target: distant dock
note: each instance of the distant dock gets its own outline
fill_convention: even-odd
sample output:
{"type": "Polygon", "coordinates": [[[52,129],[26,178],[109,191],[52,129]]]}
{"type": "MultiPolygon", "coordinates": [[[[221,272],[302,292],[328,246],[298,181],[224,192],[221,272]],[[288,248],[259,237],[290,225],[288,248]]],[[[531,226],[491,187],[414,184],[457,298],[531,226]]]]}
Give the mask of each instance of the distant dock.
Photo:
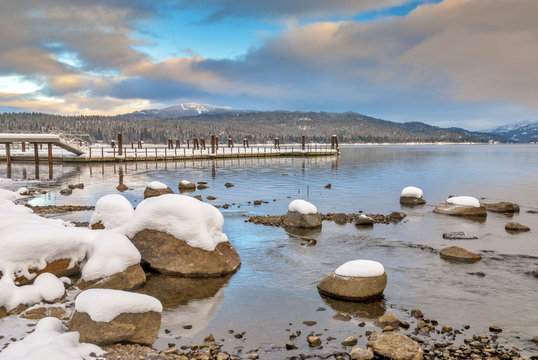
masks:
{"type": "Polygon", "coordinates": [[[210,135],[210,143],[206,146],[205,138],[196,138],[187,140],[182,143],[178,140],[167,139],[167,145],[144,144],[140,141],[130,141],[127,147],[123,143],[122,134],[118,134],[118,138],[105,145],[103,144],[91,145],[78,139],[66,138],[57,134],[0,134],[0,144],[4,144],[0,151],[0,160],[6,161],[9,178],[11,171],[11,162],[16,161],[34,162],[38,172],[40,161],[47,161],[50,169],[53,163],[88,163],[111,162],[160,161],[181,161],[197,159],[252,158],[267,157],[296,157],[319,156],[332,156],[339,155],[339,147],[336,135],[331,136],[331,144],[306,143],[306,136],[302,136],[302,144],[287,144],[281,145],[278,138],[273,139],[273,144],[259,145],[249,145],[248,139],[244,139],[241,146],[234,145],[232,139],[228,138],[226,145],[219,145],[219,138],[214,135],[210,135]]]}

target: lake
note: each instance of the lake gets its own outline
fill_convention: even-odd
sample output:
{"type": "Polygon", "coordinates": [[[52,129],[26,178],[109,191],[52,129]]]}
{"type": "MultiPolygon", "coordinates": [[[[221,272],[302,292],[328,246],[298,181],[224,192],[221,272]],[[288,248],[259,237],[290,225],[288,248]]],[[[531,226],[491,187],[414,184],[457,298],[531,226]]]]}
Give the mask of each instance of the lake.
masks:
{"type": "MultiPolygon", "coordinates": [[[[521,349],[526,356],[538,354],[538,347],[530,341],[538,333],[538,280],[530,274],[538,265],[538,215],[525,212],[538,209],[538,145],[445,145],[441,146],[342,146],[340,157],[230,159],[213,161],[162,162],[77,165],[55,165],[53,181],[1,181],[1,187],[14,189],[25,184],[49,191],[30,200],[31,205],[94,205],[99,197],[116,191],[120,175],[130,189],[123,193],[134,206],[143,199],[144,185],[151,181],[161,181],[176,191],[180,180],[206,181],[209,188],[192,195],[215,196],[216,200],[207,202],[217,205],[231,204],[228,209],[220,209],[225,217],[224,231],[241,257],[242,267],[235,275],[222,279],[190,279],[150,276],[142,291],[160,298],[165,306],[160,337],[155,346],[162,349],[171,341],[179,345],[200,343],[211,332],[231,352],[258,350],[262,358],[278,358],[311,352],[304,337],[309,333],[321,334],[326,353],[344,349],[339,343],[349,336],[360,336],[358,345],[364,348],[366,342],[365,331],[379,331],[372,319],[388,311],[409,322],[409,309],[420,308],[427,317],[461,330],[466,324],[471,327],[466,334],[487,333],[490,325],[501,326],[500,343],[521,349]],[[393,211],[404,211],[408,216],[399,224],[377,224],[371,229],[359,229],[352,224],[340,225],[324,220],[322,230],[308,235],[318,241],[313,247],[282,229],[245,222],[250,215],[284,215],[290,202],[298,198],[313,202],[320,212],[371,213],[388,214],[393,211]],[[371,259],[383,263],[389,280],[382,300],[365,304],[333,300],[319,296],[316,286],[323,277],[345,262],[353,259],[371,259]],[[512,217],[490,212],[484,222],[432,213],[433,208],[450,195],[470,195],[484,202],[510,201],[520,204],[521,212],[512,217]],[[484,259],[474,264],[453,264],[440,259],[438,251],[453,244],[481,254],[484,259]],[[422,188],[428,204],[411,208],[400,206],[399,196],[403,187],[412,185],[422,188]],[[516,221],[531,227],[531,232],[511,235],[503,227],[509,221],[516,221]],[[476,236],[479,240],[445,240],[442,233],[461,230],[476,236]],[[357,318],[344,322],[332,319],[339,312],[353,313],[368,310],[371,318],[357,318]],[[284,347],[290,331],[298,330],[303,334],[293,342],[300,348],[289,352],[284,347]],[[68,196],[60,195],[59,190],[74,183],[85,183],[85,188],[68,196]],[[305,320],[317,321],[311,328],[301,323],[305,320]],[[254,199],[264,201],[260,206],[253,206],[254,199]],[[232,182],[235,187],[225,188],[225,182],[232,182]],[[245,332],[240,339],[232,335],[245,332]],[[325,341],[329,335],[337,340],[325,341]],[[364,320],[366,327],[357,327],[364,320]]],[[[33,164],[14,163],[12,175],[16,179],[33,176],[33,164]]],[[[88,221],[91,211],[57,216],[71,221],[88,221]]],[[[0,321],[0,335],[6,333],[0,321]]],[[[46,174],[49,168],[44,166],[40,173],[46,174]]],[[[2,167],[0,177],[7,177],[2,167]]]]}

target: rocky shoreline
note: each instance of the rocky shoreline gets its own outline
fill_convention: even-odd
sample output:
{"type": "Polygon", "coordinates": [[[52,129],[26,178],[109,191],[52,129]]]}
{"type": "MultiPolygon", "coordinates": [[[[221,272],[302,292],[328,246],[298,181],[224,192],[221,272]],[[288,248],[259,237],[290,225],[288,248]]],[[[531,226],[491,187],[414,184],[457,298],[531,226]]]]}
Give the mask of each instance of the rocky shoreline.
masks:
{"type": "MultiPolygon", "coordinates": [[[[401,221],[406,215],[397,211],[387,215],[379,214],[364,214],[360,212],[358,213],[352,213],[348,214],[340,213],[333,213],[321,214],[323,221],[333,221],[341,224],[350,223],[354,223],[361,215],[365,215],[373,220],[373,223],[384,224],[389,224],[401,221]]],[[[286,214],[281,215],[251,216],[244,222],[250,222],[256,224],[260,224],[270,226],[285,226],[284,222],[286,214]]]]}

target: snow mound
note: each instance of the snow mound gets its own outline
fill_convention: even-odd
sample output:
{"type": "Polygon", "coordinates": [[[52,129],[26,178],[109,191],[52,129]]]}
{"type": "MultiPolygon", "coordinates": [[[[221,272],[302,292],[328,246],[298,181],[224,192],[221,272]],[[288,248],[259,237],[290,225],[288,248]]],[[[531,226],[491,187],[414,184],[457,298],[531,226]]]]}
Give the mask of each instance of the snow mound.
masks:
{"type": "Polygon", "coordinates": [[[65,288],[63,282],[54,275],[49,273],[43,273],[36,278],[33,284],[18,287],[11,282],[0,279],[0,307],[4,307],[6,311],[10,311],[19,305],[24,304],[29,306],[41,302],[42,300],[50,302],[62,297],[65,292],[65,288]]]}
{"type": "Polygon", "coordinates": [[[158,190],[161,189],[165,189],[169,187],[165,184],[157,181],[151,181],[147,186],[147,188],[158,190]]]}
{"type": "Polygon", "coordinates": [[[480,203],[479,200],[473,197],[467,196],[456,196],[458,197],[453,197],[449,198],[446,200],[447,202],[455,205],[466,206],[476,207],[480,207],[480,203]]]}
{"type": "Polygon", "coordinates": [[[96,345],[85,343],[79,343],[79,332],[63,332],[63,326],[61,320],[51,317],[41,319],[36,325],[35,331],[24,338],[23,340],[12,343],[0,353],[0,360],[65,360],[84,359],[89,358],[92,352],[99,356],[105,353],[96,345]]]}
{"type": "Polygon", "coordinates": [[[97,279],[106,277],[123,271],[130,266],[140,263],[141,257],[140,253],[130,240],[121,234],[109,231],[95,230],[98,234],[92,242],[88,255],[89,259],[82,269],[82,279],[86,281],[91,281],[97,279]]]}
{"type": "Polygon", "coordinates": [[[342,265],[335,270],[335,274],[340,276],[355,277],[370,277],[381,276],[384,272],[384,268],[382,264],[378,262],[370,260],[356,260],[350,261],[342,265]]]}
{"type": "Polygon", "coordinates": [[[102,197],[96,202],[95,210],[90,220],[90,227],[100,221],[106,229],[111,229],[122,225],[128,222],[132,217],[134,213],[134,209],[128,200],[124,196],[117,194],[110,194],[102,197]]]}
{"type": "Polygon", "coordinates": [[[303,200],[298,199],[293,201],[289,204],[288,209],[290,211],[295,211],[300,213],[301,214],[315,214],[318,212],[316,206],[311,203],[304,200],[303,200]]]}
{"type": "Polygon", "coordinates": [[[22,187],[17,190],[16,189],[16,194],[18,195],[29,194],[29,192],[28,188],[24,187],[22,187]]]}
{"type": "Polygon", "coordinates": [[[228,241],[227,235],[222,232],[224,221],[223,215],[215,207],[188,196],[173,194],[167,194],[156,197],[147,198],[138,205],[131,220],[123,226],[114,230],[132,238],[137,233],[145,229],[165,232],[186,242],[190,246],[200,248],[207,251],[213,251],[218,243],[228,241]]]}
{"type": "Polygon", "coordinates": [[[419,188],[412,186],[408,186],[403,189],[401,193],[401,197],[418,198],[422,198],[423,196],[423,191],[419,188]]]}
{"type": "Polygon", "coordinates": [[[75,309],[79,312],[87,313],[93,321],[100,322],[109,322],[122,313],[143,313],[151,311],[156,312],[162,312],[162,305],[158,299],[147,295],[117,290],[103,289],[90,289],[80,293],[75,302],[75,309]]]}

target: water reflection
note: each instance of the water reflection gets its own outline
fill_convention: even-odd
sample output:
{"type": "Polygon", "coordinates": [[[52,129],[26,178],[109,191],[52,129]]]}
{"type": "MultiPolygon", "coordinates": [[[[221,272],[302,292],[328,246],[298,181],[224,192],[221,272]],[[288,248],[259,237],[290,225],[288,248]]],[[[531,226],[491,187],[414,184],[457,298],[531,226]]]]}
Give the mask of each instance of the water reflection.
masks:
{"type": "Polygon", "coordinates": [[[361,302],[345,301],[319,294],[323,301],[334,310],[340,313],[340,312],[352,314],[356,314],[358,317],[363,318],[376,319],[383,315],[386,311],[386,304],[385,299],[380,299],[372,301],[366,302],[361,302]]]}

